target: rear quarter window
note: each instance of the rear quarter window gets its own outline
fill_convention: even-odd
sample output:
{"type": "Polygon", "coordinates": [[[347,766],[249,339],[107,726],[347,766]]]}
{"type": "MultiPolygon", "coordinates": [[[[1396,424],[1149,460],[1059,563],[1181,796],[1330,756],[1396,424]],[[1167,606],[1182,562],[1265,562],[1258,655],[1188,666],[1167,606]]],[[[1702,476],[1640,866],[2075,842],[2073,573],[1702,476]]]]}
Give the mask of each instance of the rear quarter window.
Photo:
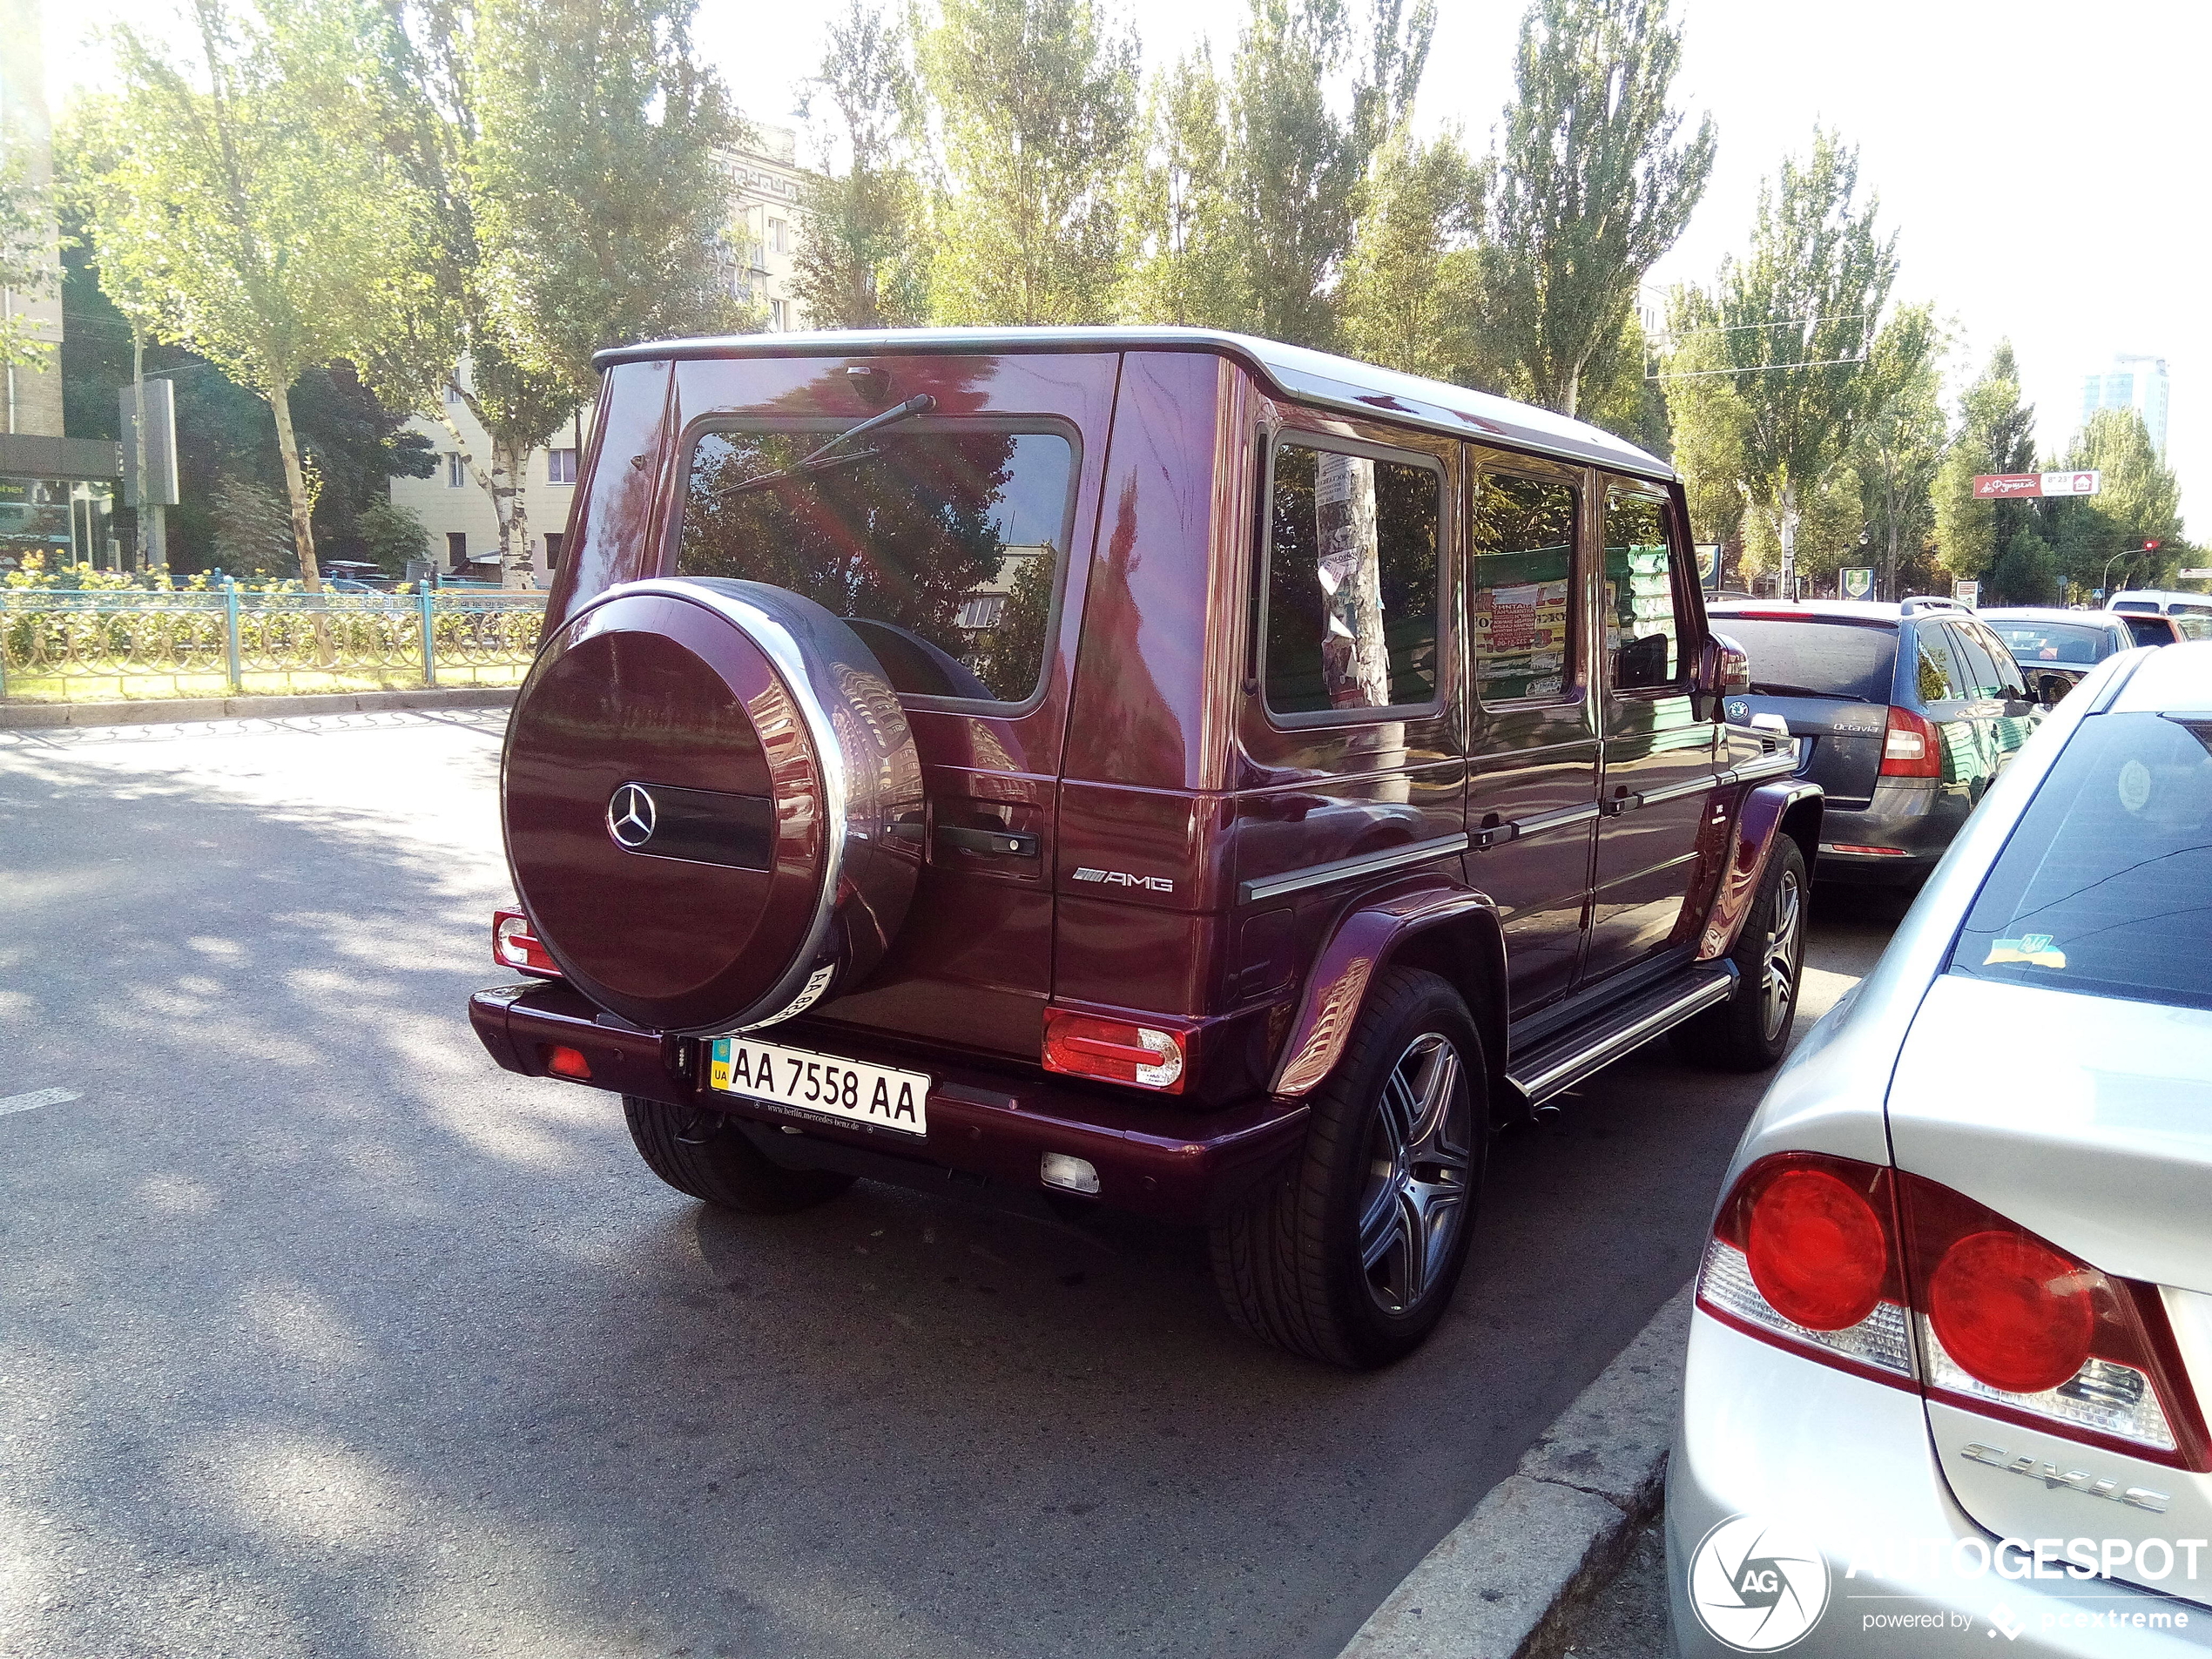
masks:
{"type": "Polygon", "coordinates": [[[2212,1008],[2212,721],[2134,713],[2085,719],[2059,758],[1993,865],[1954,946],[1948,969],[1964,975],[2134,1000],[2212,1008]]]}

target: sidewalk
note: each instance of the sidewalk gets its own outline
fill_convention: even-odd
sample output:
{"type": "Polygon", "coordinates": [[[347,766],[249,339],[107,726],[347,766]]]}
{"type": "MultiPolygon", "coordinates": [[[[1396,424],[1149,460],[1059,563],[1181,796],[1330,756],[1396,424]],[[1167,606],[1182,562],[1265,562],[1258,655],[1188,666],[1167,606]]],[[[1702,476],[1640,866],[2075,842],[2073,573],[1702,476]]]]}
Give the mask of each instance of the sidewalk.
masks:
{"type": "Polygon", "coordinates": [[[270,718],[382,711],[512,706],[516,687],[471,687],[287,695],[273,695],[76,703],[0,703],[0,730],[201,721],[226,718],[270,718]]]}

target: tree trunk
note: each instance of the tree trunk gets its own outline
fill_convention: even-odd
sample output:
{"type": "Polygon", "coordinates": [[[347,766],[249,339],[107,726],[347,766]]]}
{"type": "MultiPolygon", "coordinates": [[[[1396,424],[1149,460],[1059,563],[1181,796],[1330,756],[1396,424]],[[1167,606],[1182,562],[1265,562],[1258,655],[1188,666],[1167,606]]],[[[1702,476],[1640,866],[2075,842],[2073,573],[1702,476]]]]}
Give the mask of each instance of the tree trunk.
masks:
{"type": "Polygon", "coordinates": [[[1799,519],[1795,482],[1784,482],[1782,495],[1778,529],[1781,549],[1781,568],[1778,579],[1777,597],[1793,600],[1796,597],[1796,570],[1795,542],[1799,519]]]}
{"type": "Polygon", "coordinates": [[[528,451],[518,453],[511,441],[493,435],[492,494],[500,524],[502,586],[509,590],[527,590],[535,586],[535,576],[527,532],[527,506],[520,487],[528,451]]]}
{"type": "MultiPolygon", "coordinates": [[[[280,383],[273,384],[270,396],[291,509],[294,536],[304,583],[309,594],[320,594],[322,588],[313,537],[312,510],[289,408],[287,387],[280,383]]],[[[327,669],[336,664],[327,617],[318,610],[314,620],[317,664],[327,669]]]]}

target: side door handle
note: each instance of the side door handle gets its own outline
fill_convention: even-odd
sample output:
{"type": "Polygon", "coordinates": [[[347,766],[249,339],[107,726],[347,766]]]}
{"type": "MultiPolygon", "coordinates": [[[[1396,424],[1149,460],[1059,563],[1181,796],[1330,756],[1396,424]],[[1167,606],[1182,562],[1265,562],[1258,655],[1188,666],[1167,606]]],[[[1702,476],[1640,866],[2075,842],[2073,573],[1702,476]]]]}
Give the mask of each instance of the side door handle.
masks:
{"type": "Polygon", "coordinates": [[[941,824],[935,829],[935,841],[939,848],[987,855],[1034,860],[1041,855],[1041,837],[1034,833],[1003,830],[991,830],[941,824]]]}

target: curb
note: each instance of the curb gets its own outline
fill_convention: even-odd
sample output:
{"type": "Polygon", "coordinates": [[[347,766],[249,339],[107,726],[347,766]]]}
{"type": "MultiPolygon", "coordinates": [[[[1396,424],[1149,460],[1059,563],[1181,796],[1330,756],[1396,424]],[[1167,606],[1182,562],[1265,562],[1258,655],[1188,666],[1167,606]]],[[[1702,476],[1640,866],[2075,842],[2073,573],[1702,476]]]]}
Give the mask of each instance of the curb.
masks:
{"type": "Polygon", "coordinates": [[[197,721],[229,718],[276,718],[396,710],[510,706],[516,697],[516,687],[457,687],[365,692],[135,700],[96,703],[0,704],[0,730],[54,728],[197,721]]]}
{"type": "Polygon", "coordinates": [[[1553,1650],[1569,1615],[1609,1579],[1626,1554],[1637,1527],[1660,1507],[1667,1453],[1677,1418],[1693,1285],[1685,1285],[1525,1453],[1515,1472],[1486,1494],[1472,1513],[1413,1569],[1344,1649],[1339,1659],[1534,1659],[1553,1650]]]}

